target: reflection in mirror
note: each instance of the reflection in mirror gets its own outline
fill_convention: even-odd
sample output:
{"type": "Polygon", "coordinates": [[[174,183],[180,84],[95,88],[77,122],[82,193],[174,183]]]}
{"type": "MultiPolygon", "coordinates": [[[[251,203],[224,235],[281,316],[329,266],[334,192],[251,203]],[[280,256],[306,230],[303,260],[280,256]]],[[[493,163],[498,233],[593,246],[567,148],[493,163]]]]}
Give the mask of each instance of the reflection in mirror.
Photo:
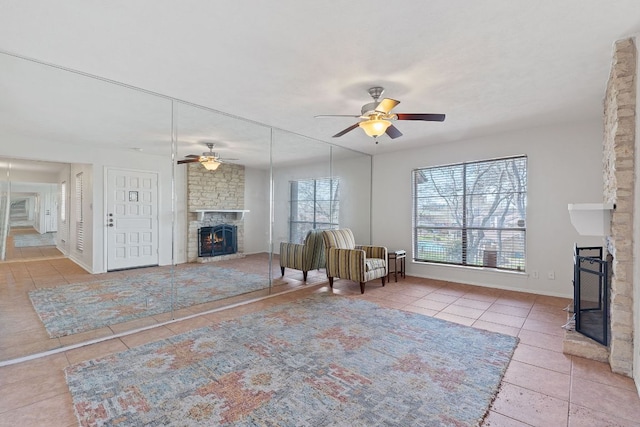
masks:
{"type": "Polygon", "coordinates": [[[312,231],[335,227],[339,210],[337,195],[339,191],[339,182],[331,179],[331,149],[330,145],[281,131],[274,131],[272,151],[273,165],[272,171],[273,193],[273,238],[274,264],[278,267],[278,276],[284,285],[291,287],[315,284],[326,281],[322,236],[312,231]]]}
{"type": "Polygon", "coordinates": [[[176,196],[179,228],[175,239],[177,251],[176,285],[177,317],[215,309],[223,306],[269,295],[272,274],[270,266],[269,245],[269,198],[269,181],[271,130],[267,127],[192,105],[176,102],[175,117],[177,141],[176,196]]]}
{"type": "Polygon", "coordinates": [[[9,234],[9,222],[10,212],[9,177],[8,175],[10,166],[9,161],[0,161],[0,261],[5,261],[7,254],[7,241],[9,234]]]}
{"type": "Polygon", "coordinates": [[[0,166],[0,226],[0,252],[6,261],[0,262],[0,362],[101,339],[275,293],[326,282],[323,264],[312,261],[309,268],[282,260],[282,249],[296,251],[289,245],[306,243],[309,229],[351,227],[360,243],[370,241],[370,156],[365,155],[159,95],[7,55],[0,55],[0,88],[5,96],[0,98],[2,148],[0,166]],[[55,235],[51,244],[38,260],[15,259],[36,249],[18,249],[15,239],[21,226],[37,237],[55,235]],[[54,168],[35,172],[44,165],[54,168]]]}
{"type": "Polygon", "coordinates": [[[66,185],[69,180],[70,165],[63,163],[0,158],[0,163],[6,172],[3,178],[3,193],[1,219],[2,252],[1,261],[20,261],[62,258],[67,250],[69,238],[66,214],[66,201],[59,193],[60,183],[66,185]]]}
{"type": "Polygon", "coordinates": [[[334,146],[332,150],[332,176],[340,182],[340,211],[339,222],[341,228],[349,228],[353,231],[356,243],[361,244],[372,244],[371,227],[371,156],[334,146]]]}
{"type": "Polygon", "coordinates": [[[170,284],[172,256],[172,217],[171,104],[170,100],[41,64],[0,54],[1,86],[4,95],[0,100],[4,120],[0,121],[1,155],[12,165],[9,178],[3,178],[4,219],[13,227],[3,229],[4,257],[0,287],[0,360],[7,360],[104,337],[145,325],[157,323],[157,307],[171,304],[170,293],[161,293],[144,278],[153,271],[170,284]],[[54,245],[29,246],[52,236],[54,245]],[[148,267],[134,270],[130,267],[148,267]]]}

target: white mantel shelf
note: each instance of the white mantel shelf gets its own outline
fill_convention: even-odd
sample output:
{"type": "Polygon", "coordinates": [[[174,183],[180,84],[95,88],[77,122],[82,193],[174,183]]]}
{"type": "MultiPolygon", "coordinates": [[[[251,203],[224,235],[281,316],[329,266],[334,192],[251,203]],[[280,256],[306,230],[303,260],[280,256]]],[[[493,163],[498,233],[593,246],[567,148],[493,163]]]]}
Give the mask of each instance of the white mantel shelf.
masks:
{"type": "Polygon", "coordinates": [[[197,213],[198,217],[197,216],[198,221],[203,221],[205,213],[235,213],[237,220],[243,220],[244,214],[250,212],[250,210],[226,209],[199,209],[190,212],[197,213]]]}

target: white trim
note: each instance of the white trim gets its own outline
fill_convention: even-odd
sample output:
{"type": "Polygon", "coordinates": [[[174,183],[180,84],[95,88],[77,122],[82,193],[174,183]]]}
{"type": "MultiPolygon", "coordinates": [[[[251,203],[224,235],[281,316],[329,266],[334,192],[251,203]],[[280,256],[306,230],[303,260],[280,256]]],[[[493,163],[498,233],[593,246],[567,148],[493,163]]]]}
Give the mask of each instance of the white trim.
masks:
{"type": "Polygon", "coordinates": [[[200,209],[191,211],[193,213],[198,213],[197,221],[203,221],[206,213],[235,213],[236,220],[243,220],[245,213],[251,212],[248,210],[224,209],[200,209]]]}

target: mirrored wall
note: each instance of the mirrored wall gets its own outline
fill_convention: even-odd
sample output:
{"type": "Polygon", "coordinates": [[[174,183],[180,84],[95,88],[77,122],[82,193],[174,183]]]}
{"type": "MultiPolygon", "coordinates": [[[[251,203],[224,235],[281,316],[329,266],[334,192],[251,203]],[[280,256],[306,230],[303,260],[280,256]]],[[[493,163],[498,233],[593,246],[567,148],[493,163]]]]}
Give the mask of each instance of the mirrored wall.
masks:
{"type": "Polygon", "coordinates": [[[309,229],[351,227],[359,243],[370,243],[371,169],[370,156],[159,94],[0,53],[1,84],[4,95],[0,100],[0,255],[0,361],[6,361],[132,331],[289,290],[326,283],[324,268],[304,273],[293,268],[281,268],[279,257],[281,243],[302,243],[309,229]]]}

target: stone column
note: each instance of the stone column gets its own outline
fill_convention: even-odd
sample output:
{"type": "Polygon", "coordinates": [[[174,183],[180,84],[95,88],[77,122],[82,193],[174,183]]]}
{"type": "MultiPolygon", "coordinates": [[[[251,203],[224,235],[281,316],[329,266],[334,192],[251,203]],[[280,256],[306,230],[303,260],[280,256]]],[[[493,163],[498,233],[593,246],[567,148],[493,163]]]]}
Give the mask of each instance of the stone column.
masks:
{"type": "Polygon", "coordinates": [[[606,91],[604,103],[604,151],[603,155],[604,187],[604,202],[615,203],[616,207],[612,214],[611,225],[611,234],[607,239],[607,248],[614,258],[612,268],[610,317],[611,327],[609,362],[613,372],[631,376],[633,369],[633,339],[634,329],[633,306],[633,240],[635,181],[634,171],[635,167],[636,75],[636,49],[633,39],[626,39],[615,42],[612,67],[606,91]]]}

